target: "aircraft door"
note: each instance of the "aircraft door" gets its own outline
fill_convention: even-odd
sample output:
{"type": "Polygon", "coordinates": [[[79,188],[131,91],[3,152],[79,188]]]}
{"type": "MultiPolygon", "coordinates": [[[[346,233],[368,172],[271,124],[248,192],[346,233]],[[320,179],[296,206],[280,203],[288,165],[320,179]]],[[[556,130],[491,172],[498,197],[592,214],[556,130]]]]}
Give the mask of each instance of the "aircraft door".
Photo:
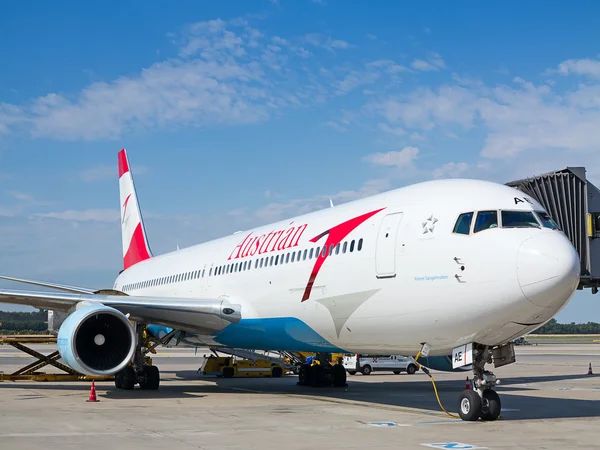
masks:
{"type": "Polygon", "coordinates": [[[383,278],[394,277],[396,274],[396,245],[398,230],[403,216],[402,212],[387,214],[383,219],[380,228],[377,239],[376,248],[376,274],[377,278],[383,278]]]}

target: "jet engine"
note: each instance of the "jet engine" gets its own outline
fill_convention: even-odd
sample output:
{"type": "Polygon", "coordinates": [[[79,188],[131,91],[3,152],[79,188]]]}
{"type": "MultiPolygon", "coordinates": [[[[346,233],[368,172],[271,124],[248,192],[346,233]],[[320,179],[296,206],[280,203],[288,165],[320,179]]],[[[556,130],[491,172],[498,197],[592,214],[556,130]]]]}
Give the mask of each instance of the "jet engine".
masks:
{"type": "Polygon", "coordinates": [[[113,308],[98,304],[93,304],[79,308],[67,317],[60,327],[57,338],[57,346],[64,363],[76,371],[89,376],[107,376],[115,374],[127,366],[133,357],[136,346],[136,335],[132,324],[124,314],[113,308]]]}

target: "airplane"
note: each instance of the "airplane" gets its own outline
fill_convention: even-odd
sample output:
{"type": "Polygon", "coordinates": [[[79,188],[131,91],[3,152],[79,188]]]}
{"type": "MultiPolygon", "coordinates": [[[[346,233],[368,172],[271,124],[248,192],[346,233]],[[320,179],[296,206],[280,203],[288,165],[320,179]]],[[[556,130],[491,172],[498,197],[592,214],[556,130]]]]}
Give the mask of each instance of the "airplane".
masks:
{"type": "MultiPolygon", "coordinates": [[[[123,267],[111,288],[101,290],[7,277],[3,278],[50,288],[55,291],[0,290],[0,301],[69,313],[58,332],[57,345],[63,361],[77,372],[92,376],[114,375],[118,388],[158,389],[160,376],[157,366],[147,365],[140,335],[150,325],[209,346],[301,352],[416,355],[428,359],[452,357],[452,370],[472,366],[474,389],[461,392],[458,408],[462,420],[496,420],[502,404],[495,390],[498,379],[485,365],[502,366],[516,361],[512,341],[544,325],[570,301],[579,283],[580,260],[574,246],[538,202],[514,188],[492,182],[469,179],[443,179],[422,182],[248,230],[161,255],[154,255],[150,248],[126,150],[118,151],[123,267]]],[[[299,385],[345,386],[346,372],[340,364],[304,365],[300,368],[299,385]]]]}

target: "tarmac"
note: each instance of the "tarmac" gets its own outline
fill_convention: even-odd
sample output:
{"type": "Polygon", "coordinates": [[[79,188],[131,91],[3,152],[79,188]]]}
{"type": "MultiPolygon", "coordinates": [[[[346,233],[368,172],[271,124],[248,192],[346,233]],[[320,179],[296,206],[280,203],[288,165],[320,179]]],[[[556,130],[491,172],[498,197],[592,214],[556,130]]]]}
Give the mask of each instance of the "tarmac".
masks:
{"type": "MultiPolygon", "coordinates": [[[[348,388],[309,388],[296,386],[297,377],[224,379],[199,375],[197,371],[207,350],[161,348],[153,361],[161,370],[161,388],[157,391],[118,391],[112,382],[96,382],[97,403],[88,403],[90,382],[41,382],[25,381],[0,383],[0,446],[1,450],[56,449],[229,449],[415,449],[438,448],[469,449],[600,449],[600,375],[587,375],[590,362],[594,371],[600,373],[600,344],[540,344],[516,347],[517,363],[493,370],[502,381],[498,389],[502,402],[502,417],[494,422],[465,422],[448,416],[439,408],[429,378],[421,370],[413,375],[376,372],[368,376],[348,376],[348,388]]],[[[432,371],[444,406],[452,413],[457,413],[459,395],[472,372],[451,373],[432,371]]],[[[0,347],[0,372],[9,373],[33,360],[7,345],[0,347]]],[[[47,355],[56,348],[52,345],[34,345],[36,349],[47,355]]]]}

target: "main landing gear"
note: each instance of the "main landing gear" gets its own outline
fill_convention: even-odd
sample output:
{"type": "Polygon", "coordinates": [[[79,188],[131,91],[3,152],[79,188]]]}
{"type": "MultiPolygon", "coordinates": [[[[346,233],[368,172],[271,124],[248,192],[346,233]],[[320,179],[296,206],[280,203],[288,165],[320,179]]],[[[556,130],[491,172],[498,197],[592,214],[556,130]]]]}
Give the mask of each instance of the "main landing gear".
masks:
{"type": "Polygon", "coordinates": [[[301,364],[298,375],[299,380],[297,385],[302,386],[324,387],[328,386],[339,387],[343,387],[347,386],[346,379],[346,371],[342,364],[338,362],[334,365],[329,364],[328,355],[324,353],[317,353],[317,360],[311,364],[301,364]]]}
{"type": "Polygon", "coordinates": [[[138,343],[133,358],[133,362],[115,375],[115,385],[118,389],[131,390],[137,383],[144,390],[158,390],[160,382],[160,373],[158,368],[152,365],[152,360],[147,353],[155,353],[154,348],[167,338],[171,338],[170,334],[174,334],[175,329],[160,341],[154,344],[150,344],[147,336],[146,327],[137,323],[136,328],[138,336],[138,343]]]}
{"type": "Polygon", "coordinates": [[[486,363],[492,363],[492,355],[504,353],[501,348],[493,351],[488,346],[477,346],[473,345],[473,390],[467,389],[462,392],[459,401],[459,415],[462,420],[469,421],[475,421],[480,418],[485,421],[494,421],[500,416],[501,408],[501,402],[498,394],[494,389],[500,382],[492,372],[488,371],[484,368],[486,363]]]}

